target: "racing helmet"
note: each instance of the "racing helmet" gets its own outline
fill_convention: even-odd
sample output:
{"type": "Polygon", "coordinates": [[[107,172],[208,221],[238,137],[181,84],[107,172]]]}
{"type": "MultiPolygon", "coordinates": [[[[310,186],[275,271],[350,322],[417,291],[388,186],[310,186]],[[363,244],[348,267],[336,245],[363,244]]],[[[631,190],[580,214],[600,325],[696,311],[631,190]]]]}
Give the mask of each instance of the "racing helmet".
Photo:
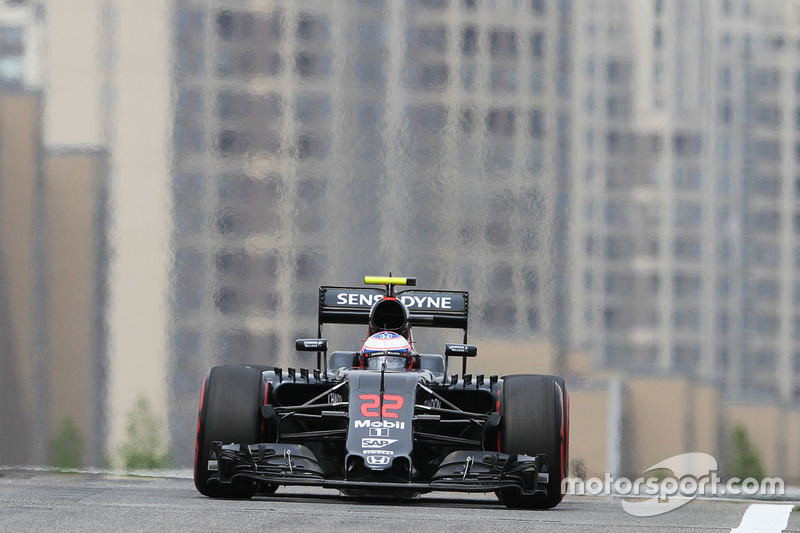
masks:
{"type": "Polygon", "coordinates": [[[382,331],[370,336],[363,345],[360,356],[362,366],[367,369],[378,370],[383,369],[393,371],[409,369],[412,363],[412,353],[409,341],[397,333],[389,331],[382,331]]]}

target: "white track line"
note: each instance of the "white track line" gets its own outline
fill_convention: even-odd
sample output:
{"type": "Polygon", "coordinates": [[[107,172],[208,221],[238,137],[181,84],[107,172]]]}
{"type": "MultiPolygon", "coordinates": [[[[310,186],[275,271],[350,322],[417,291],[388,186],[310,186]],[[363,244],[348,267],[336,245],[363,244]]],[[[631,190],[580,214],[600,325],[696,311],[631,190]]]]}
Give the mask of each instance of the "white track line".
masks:
{"type": "Polygon", "coordinates": [[[761,504],[751,504],[747,509],[742,518],[740,525],[736,528],[732,529],[730,533],[779,533],[786,529],[793,506],[789,505],[761,504]]]}

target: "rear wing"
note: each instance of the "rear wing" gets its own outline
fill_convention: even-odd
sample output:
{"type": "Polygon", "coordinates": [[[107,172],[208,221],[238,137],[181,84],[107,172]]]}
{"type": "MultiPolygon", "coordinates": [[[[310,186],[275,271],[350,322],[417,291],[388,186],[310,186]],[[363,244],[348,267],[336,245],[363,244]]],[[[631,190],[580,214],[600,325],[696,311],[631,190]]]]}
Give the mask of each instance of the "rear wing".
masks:
{"type": "MultiPolygon", "coordinates": [[[[469,292],[410,289],[398,292],[394,295],[405,305],[409,312],[409,323],[413,326],[439,328],[462,329],[464,333],[464,342],[467,342],[469,292]]],[[[383,289],[367,287],[345,287],[321,286],[319,294],[318,333],[321,338],[322,324],[368,324],[370,310],[373,304],[383,298],[386,294],[383,289]]]]}

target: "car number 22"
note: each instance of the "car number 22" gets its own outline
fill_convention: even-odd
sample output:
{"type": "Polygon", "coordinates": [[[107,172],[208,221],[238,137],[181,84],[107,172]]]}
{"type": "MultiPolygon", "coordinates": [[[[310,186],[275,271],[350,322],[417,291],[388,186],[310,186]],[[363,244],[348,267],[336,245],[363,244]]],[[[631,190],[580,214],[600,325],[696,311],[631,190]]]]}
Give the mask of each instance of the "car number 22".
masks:
{"type": "Polygon", "coordinates": [[[381,400],[379,394],[361,394],[358,399],[365,400],[361,405],[361,412],[364,417],[377,417],[381,416],[385,418],[399,418],[399,415],[395,412],[403,407],[404,401],[403,396],[387,394],[383,395],[383,404],[381,408],[381,400]]]}

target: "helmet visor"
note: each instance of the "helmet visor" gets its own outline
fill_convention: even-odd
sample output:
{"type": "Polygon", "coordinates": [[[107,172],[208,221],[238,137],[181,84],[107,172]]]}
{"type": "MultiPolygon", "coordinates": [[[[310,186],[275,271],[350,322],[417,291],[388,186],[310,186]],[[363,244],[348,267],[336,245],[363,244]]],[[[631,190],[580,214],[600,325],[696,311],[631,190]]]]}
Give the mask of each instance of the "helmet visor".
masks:
{"type": "Polygon", "coordinates": [[[366,368],[372,370],[381,370],[385,363],[385,370],[389,371],[396,370],[403,370],[409,367],[407,356],[397,352],[379,352],[372,354],[367,354],[366,363],[366,368]]]}

